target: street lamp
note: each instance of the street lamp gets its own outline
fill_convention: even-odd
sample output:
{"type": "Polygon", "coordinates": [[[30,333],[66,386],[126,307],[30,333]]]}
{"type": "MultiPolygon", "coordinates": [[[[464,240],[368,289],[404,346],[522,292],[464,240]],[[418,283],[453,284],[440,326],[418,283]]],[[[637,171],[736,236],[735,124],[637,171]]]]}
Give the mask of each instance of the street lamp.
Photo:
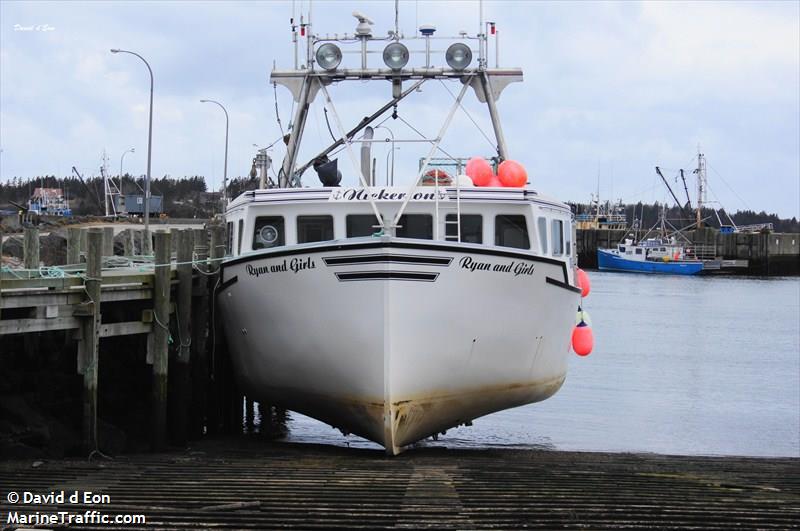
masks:
{"type": "Polygon", "coordinates": [[[222,109],[225,114],[226,120],[225,150],[224,168],[223,185],[223,205],[227,204],[226,203],[227,171],[228,151],[228,139],[229,123],[229,119],[227,111],[224,106],[220,103],[214,100],[208,100],[204,99],[199,101],[202,103],[213,103],[217,105],[222,109]]]}
{"type": "Polygon", "coordinates": [[[148,145],[147,162],[147,170],[145,184],[144,213],[145,232],[144,237],[144,246],[143,253],[147,255],[152,254],[152,242],[149,229],[150,199],[151,160],[152,134],[153,102],[153,75],[152,70],[149,64],[142,56],[137,53],[130,51],[118,49],[110,49],[111,53],[126,53],[134,55],[143,61],[147,67],[150,75],[150,97],[149,120],[148,145]]]}
{"type": "Polygon", "coordinates": [[[123,168],[123,164],[124,158],[125,156],[128,152],[133,153],[135,152],[135,148],[131,148],[125,151],[124,151],[122,155],[121,154],[120,169],[119,175],[120,181],[120,185],[122,184],[123,168]]]}

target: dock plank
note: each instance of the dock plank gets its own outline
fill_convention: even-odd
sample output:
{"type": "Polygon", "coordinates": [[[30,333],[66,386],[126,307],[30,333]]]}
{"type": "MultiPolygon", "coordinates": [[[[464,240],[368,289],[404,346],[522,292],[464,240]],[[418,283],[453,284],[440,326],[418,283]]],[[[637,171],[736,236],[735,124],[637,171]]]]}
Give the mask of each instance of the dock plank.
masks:
{"type": "MultiPolygon", "coordinates": [[[[800,458],[693,457],[513,450],[446,450],[439,448],[417,448],[391,459],[376,451],[267,442],[252,438],[206,440],[187,451],[133,456],[111,461],[52,461],[33,469],[28,462],[0,462],[0,486],[38,491],[86,489],[111,496],[111,505],[49,507],[74,512],[99,509],[105,513],[143,513],[148,517],[146,526],[127,525],[124,529],[218,528],[289,529],[387,529],[402,528],[473,529],[580,529],[659,528],[682,529],[791,529],[800,527],[800,458]]],[[[0,515],[23,507],[7,504],[4,494],[0,501],[0,515]]],[[[27,509],[45,510],[41,505],[27,509]]]]}

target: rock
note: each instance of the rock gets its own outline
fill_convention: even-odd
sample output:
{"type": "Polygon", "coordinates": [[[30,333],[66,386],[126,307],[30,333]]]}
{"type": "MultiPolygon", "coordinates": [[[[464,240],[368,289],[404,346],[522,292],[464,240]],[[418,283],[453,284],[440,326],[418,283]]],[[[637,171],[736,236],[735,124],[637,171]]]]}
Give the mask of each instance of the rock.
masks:
{"type": "Polygon", "coordinates": [[[62,265],[66,263],[66,239],[64,235],[58,232],[50,232],[49,234],[40,238],[40,260],[45,266],[62,265]]]}
{"type": "Polygon", "coordinates": [[[13,257],[22,260],[24,251],[23,246],[22,235],[17,235],[15,236],[4,236],[3,241],[3,255],[7,257],[13,257]]]}

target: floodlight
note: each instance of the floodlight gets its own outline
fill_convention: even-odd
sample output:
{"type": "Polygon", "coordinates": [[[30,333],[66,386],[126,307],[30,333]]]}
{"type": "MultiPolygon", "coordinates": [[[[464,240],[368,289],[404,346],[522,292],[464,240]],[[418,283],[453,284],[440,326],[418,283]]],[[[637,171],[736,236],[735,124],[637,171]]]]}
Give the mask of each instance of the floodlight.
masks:
{"type": "Polygon", "coordinates": [[[386,66],[393,70],[400,70],[408,63],[409,57],[409,52],[406,46],[399,42],[393,42],[386,46],[383,52],[383,59],[386,66]]]}
{"type": "Polygon", "coordinates": [[[469,65],[472,59],[472,51],[465,43],[454,43],[447,48],[446,55],[446,62],[451,68],[458,71],[463,70],[469,65]]]}
{"type": "Polygon", "coordinates": [[[342,58],[342,52],[335,44],[329,43],[324,43],[316,50],[316,60],[320,67],[326,70],[335,70],[341,62],[342,58]]]}

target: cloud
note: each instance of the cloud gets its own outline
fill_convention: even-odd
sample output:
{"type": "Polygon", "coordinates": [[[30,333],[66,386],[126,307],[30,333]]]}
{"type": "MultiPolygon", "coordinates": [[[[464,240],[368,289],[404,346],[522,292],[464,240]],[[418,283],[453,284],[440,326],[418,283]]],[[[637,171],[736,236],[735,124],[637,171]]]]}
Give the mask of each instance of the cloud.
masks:
{"type": "MultiPolygon", "coordinates": [[[[699,142],[713,166],[737,192],[711,184],[729,209],[752,207],[800,217],[800,4],[781,2],[484,2],[484,19],[498,22],[501,65],[523,67],[526,83],[509,85],[498,103],[511,155],[526,164],[537,188],[560,199],[585,200],[595,188],[599,167],[602,195],[625,198],[653,184],[653,167],[688,168],[699,142]]],[[[269,73],[275,63],[278,68],[291,68],[293,53],[289,30],[292,2],[0,2],[0,178],[68,173],[72,165],[96,173],[104,147],[114,162],[126,148],[138,148],[124,160],[128,171],[145,173],[150,75],[137,57],[107,52],[113,47],[135,50],[148,59],[155,73],[153,174],[177,176],[199,174],[221,181],[225,119],[218,108],[198,101],[204,98],[224,102],[230,114],[229,176],[247,174],[256,143],[263,146],[279,137],[269,73]],[[53,32],[14,31],[13,24],[49,24],[53,32]]],[[[409,37],[418,24],[433,22],[439,35],[478,30],[478,2],[401,0],[400,29],[409,37]]],[[[353,33],[356,23],[350,12],[360,10],[375,18],[375,36],[382,36],[394,26],[394,2],[314,2],[312,20],[316,33],[353,33]]],[[[469,91],[464,103],[479,127],[459,112],[441,146],[456,156],[492,155],[483,133],[494,136],[486,110],[469,91]]],[[[435,81],[400,104],[400,115],[430,138],[436,135],[453,98],[435,81]]],[[[330,88],[337,110],[348,128],[390,98],[389,84],[349,84],[330,88]]],[[[302,156],[311,157],[330,139],[319,97],[310,116],[302,156]]],[[[411,178],[428,148],[423,143],[399,143],[397,177],[411,178]]],[[[278,86],[278,101],[284,130],[292,120],[289,92],[278,86]]],[[[396,120],[386,121],[397,137],[416,138],[417,134],[396,120]]],[[[374,145],[379,171],[384,172],[388,145],[374,145]]],[[[434,61],[442,62],[441,41],[434,41],[434,61]]],[[[494,40],[489,45],[489,62],[494,65],[494,40]]],[[[279,166],[282,151],[271,152],[279,166]]],[[[346,157],[340,166],[350,172],[346,157]]]]}

